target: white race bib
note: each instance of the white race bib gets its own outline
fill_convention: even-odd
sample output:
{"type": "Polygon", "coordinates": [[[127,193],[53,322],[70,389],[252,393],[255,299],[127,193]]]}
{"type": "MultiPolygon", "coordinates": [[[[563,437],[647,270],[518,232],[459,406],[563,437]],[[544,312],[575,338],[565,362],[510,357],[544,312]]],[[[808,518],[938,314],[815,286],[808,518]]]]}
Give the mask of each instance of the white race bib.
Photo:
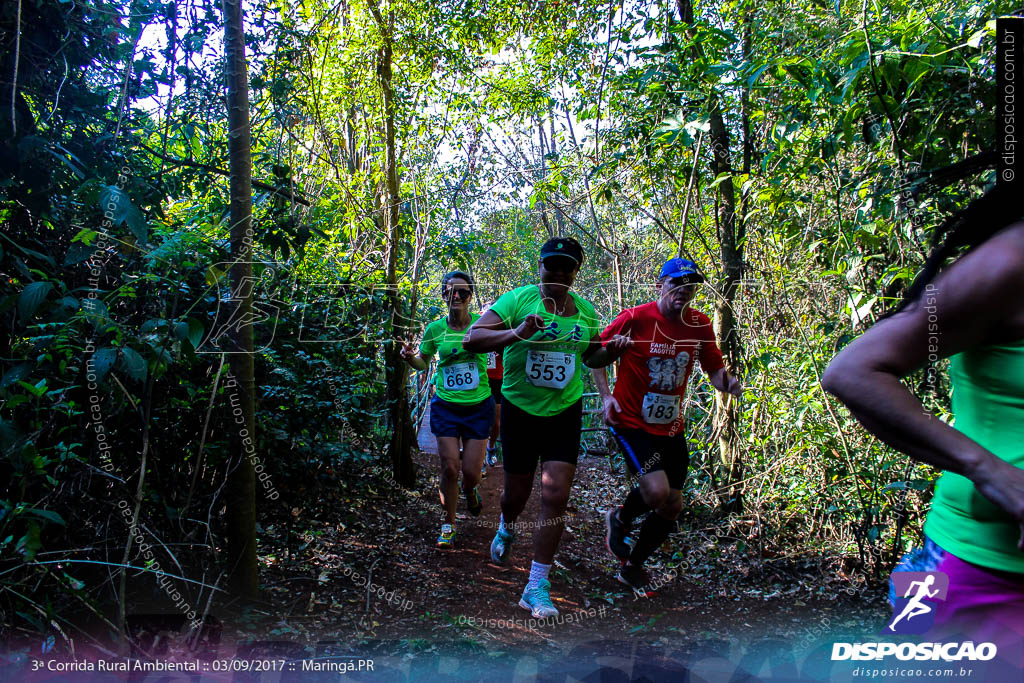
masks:
{"type": "Polygon", "coordinates": [[[487,370],[493,370],[497,368],[497,352],[490,352],[487,356],[487,370]]]}
{"type": "Polygon", "coordinates": [[[575,367],[576,357],[574,353],[561,352],[528,350],[526,361],[526,375],[528,382],[535,386],[557,389],[564,389],[575,374],[575,367]]]}
{"type": "Polygon", "coordinates": [[[466,391],[476,389],[479,385],[479,371],[476,362],[463,362],[442,367],[442,383],[445,389],[453,391],[466,391]]]}
{"type": "Polygon", "coordinates": [[[681,397],[677,395],[668,395],[653,393],[646,393],[643,400],[642,410],[644,421],[649,424],[666,424],[675,421],[679,415],[680,401],[681,397]]]}

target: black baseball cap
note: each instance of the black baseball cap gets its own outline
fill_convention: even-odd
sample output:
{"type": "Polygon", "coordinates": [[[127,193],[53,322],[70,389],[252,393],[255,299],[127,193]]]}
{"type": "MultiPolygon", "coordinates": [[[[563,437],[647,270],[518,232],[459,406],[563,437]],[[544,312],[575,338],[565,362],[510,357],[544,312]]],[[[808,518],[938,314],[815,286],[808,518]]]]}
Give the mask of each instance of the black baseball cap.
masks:
{"type": "Polygon", "coordinates": [[[574,238],[568,237],[555,237],[546,241],[542,246],[540,252],[540,260],[554,256],[562,256],[570,258],[576,262],[577,266],[581,266],[584,259],[584,255],[582,247],[574,238]]]}

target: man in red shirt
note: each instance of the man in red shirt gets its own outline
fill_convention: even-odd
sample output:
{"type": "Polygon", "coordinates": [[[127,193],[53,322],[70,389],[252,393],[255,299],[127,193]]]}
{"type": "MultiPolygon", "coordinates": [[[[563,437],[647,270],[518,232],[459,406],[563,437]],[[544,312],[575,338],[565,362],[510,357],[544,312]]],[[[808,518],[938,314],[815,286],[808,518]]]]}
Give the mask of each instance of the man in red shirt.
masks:
{"type": "Polygon", "coordinates": [[[650,582],[642,564],[668,538],[682,509],[681,489],[686,477],[689,457],[684,432],[683,398],[694,361],[699,359],[714,388],[740,397],[743,384],[726,370],[708,316],[689,307],[698,284],[706,281],[692,261],[674,257],[663,265],[657,283],[658,300],[623,311],[601,334],[603,348],[591,356],[587,365],[595,369],[621,358],[614,394],[609,391],[606,373],[595,373],[595,380],[603,400],[603,415],[624,454],[631,480],[640,482],[629,492],[621,506],[605,512],[608,549],[624,563],[616,579],[641,593],[650,582]],[[646,514],[633,549],[624,541],[634,521],[646,514]]]}

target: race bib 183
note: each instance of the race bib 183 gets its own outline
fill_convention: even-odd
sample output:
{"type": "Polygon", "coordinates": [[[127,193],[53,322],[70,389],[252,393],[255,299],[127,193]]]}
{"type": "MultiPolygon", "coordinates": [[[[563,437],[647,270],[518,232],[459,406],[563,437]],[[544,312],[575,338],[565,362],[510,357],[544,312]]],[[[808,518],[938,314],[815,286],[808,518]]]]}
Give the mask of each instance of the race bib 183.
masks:
{"type": "Polygon", "coordinates": [[[528,381],[535,386],[557,389],[564,389],[575,374],[576,357],[574,353],[528,350],[526,361],[526,376],[528,381]]]}
{"type": "Polygon", "coordinates": [[[643,400],[642,410],[644,421],[649,424],[666,424],[674,421],[678,417],[681,396],[675,395],[666,395],[654,393],[646,393],[643,400]]]}

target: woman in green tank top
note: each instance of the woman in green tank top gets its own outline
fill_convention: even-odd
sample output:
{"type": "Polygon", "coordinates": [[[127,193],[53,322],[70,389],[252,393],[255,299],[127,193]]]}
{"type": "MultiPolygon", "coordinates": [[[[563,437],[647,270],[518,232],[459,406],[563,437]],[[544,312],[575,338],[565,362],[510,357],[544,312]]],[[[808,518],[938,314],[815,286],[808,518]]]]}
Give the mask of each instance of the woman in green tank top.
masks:
{"type": "Polygon", "coordinates": [[[408,344],[403,344],[402,356],[414,369],[425,371],[435,353],[439,358],[434,380],[436,393],[430,404],[430,427],[437,440],[440,463],[440,495],[445,517],[437,543],[442,548],[452,548],[455,538],[455,522],[460,468],[462,472],[462,487],[466,497],[468,511],[476,517],[481,513],[482,501],[477,489],[488,437],[494,417],[494,405],[486,375],[486,355],[465,350],[462,343],[465,332],[480,316],[469,310],[474,286],[471,276],[461,271],[452,271],[442,278],[441,293],[448,306],[448,316],[428,324],[417,352],[408,344]]]}
{"type": "Polygon", "coordinates": [[[930,569],[947,574],[950,583],[944,600],[936,601],[934,625],[946,634],[1019,647],[1024,640],[1024,296],[1024,223],[1018,222],[1024,211],[1011,189],[998,186],[937,229],[936,237],[946,241],[935,249],[899,308],[845,348],[832,362],[822,378],[822,387],[842,400],[869,431],[911,457],[943,469],[924,528],[932,561],[916,569],[930,569]],[[956,422],[951,427],[929,413],[899,379],[919,368],[951,356],[952,404],[956,422]],[[943,263],[965,244],[971,248],[940,274],[943,263]]]}
{"type": "Polygon", "coordinates": [[[570,290],[584,258],[582,247],[573,238],[557,237],[542,244],[538,266],[539,282],[514,289],[500,297],[467,333],[465,346],[475,352],[503,351],[503,400],[501,432],[504,456],[504,485],[501,503],[502,515],[491,548],[491,559],[498,564],[507,563],[515,537],[517,520],[530,497],[539,460],[542,473],[541,511],[534,534],[534,555],[529,578],[518,605],[531,611],[533,617],[546,618],[559,614],[551,601],[548,577],[564,526],[565,512],[576,468],[581,433],[584,360],[600,348],[600,330],[593,304],[570,290]]]}

